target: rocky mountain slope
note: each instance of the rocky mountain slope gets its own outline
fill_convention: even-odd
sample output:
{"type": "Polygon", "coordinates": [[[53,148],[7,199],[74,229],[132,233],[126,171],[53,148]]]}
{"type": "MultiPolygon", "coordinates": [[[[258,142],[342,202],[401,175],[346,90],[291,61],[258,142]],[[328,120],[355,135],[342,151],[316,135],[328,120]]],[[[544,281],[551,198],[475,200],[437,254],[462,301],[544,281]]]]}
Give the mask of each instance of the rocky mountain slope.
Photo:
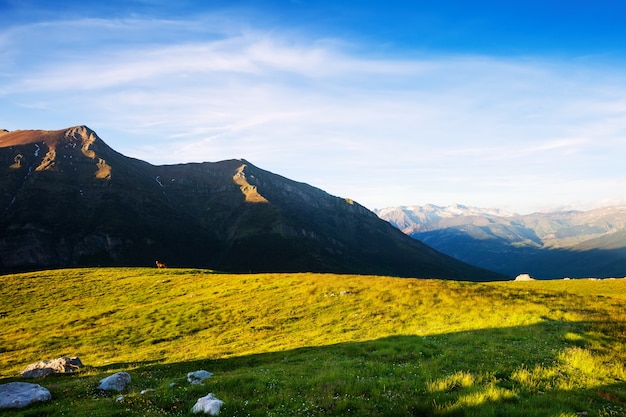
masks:
{"type": "Polygon", "coordinates": [[[513,276],[519,273],[526,272],[538,278],[583,277],[621,277],[626,275],[626,207],[611,207],[586,211],[568,211],[522,215],[491,209],[482,209],[458,205],[447,207],[426,205],[388,208],[375,211],[378,215],[410,236],[460,260],[513,276]]]}
{"type": "Polygon", "coordinates": [[[303,271],[380,274],[472,280],[502,279],[501,275],[473,267],[442,254],[402,233],[353,201],[332,196],[321,190],[260,169],[245,160],[237,160],[157,166],[119,154],[108,146],[90,128],[81,126],[57,131],[0,131],[0,266],[0,271],[72,266],[115,265],[152,265],[159,260],[171,266],[203,267],[232,272],[303,271]]]}

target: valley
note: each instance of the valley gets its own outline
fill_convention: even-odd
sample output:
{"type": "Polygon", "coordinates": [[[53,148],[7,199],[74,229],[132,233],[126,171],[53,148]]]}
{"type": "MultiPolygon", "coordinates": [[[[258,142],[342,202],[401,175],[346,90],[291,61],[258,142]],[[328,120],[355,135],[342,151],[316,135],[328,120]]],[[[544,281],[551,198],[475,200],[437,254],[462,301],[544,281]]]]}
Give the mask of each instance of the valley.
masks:
{"type": "Polygon", "coordinates": [[[626,207],[609,207],[585,211],[566,211],[520,215],[495,209],[484,209],[459,205],[445,207],[427,205],[415,206],[393,207],[376,211],[378,215],[408,235],[462,261],[514,277],[521,273],[527,273],[539,279],[594,277],[598,278],[626,276],[626,207]]]}

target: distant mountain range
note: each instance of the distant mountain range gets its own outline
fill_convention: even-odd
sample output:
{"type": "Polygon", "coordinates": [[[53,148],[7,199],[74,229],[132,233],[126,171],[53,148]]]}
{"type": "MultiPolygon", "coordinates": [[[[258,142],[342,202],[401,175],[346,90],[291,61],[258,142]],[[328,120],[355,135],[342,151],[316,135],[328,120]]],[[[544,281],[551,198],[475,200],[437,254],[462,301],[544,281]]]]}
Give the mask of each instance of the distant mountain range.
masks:
{"type": "Polygon", "coordinates": [[[512,276],[524,272],[541,279],[572,277],[626,277],[626,207],[610,207],[586,211],[565,211],[520,215],[495,209],[484,209],[459,205],[444,207],[425,205],[396,207],[376,210],[377,215],[412,237],[442,252],[468,263],[512,276]]]}
{"type": "Polygon", "coordinates": [[[507,277],[456,260],[410,238],[356,202],[332,196],[317,188],[263,170],[244,160],[155,166],[143,161],[127,157],[113,150],[88,127],[79,126],[56,131],[26,130],[0,133],[0,272],[71,266],[124,265],[154,265],[156,259],[171,266],[199,267],[231,272],[303,271],[370,274],[472,280],[493,280],[507,277]]]}

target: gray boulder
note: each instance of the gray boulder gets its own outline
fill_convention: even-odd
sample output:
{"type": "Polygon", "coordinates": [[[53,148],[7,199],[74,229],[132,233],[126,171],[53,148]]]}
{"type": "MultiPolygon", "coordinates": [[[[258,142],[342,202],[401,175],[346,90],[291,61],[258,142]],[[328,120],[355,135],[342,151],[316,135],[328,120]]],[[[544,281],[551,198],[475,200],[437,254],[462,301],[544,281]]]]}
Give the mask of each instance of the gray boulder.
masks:
{"type": "Polygon", "coordinates": [[[40,378],[53,373],[71,373],[84,366],[78,357],[66,358],[68,357],[61,357],[53,360],[45,360],[28,366],[21,374],[25,378],[40,378]]]}
{"type": "Polygon", "coordinates": [[[131,378],[129,374],[125,372],[119,372],[102,379],[99,384],[98,389],[106,391],[113,391],[122,392],[130,382],[131,378]]]}
{"type": "Polygon", "coordinates": [[[51,399],[50,391],[40,385],[36,384],[21,382],[14,382],[0,385],[0,409],[4,409],[23,408],[35,402],[47,401],[51,399]]]}

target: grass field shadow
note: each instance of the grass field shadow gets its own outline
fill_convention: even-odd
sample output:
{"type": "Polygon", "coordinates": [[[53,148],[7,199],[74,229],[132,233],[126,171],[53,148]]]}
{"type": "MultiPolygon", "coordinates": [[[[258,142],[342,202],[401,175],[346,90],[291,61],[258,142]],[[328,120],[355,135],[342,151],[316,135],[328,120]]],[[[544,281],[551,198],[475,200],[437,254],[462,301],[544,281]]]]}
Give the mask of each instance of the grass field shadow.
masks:
{"type": "Polygon", "coordinates": [[[89,367],[75,375],[49,377],[36,382],[51,389],[53,402],[6,414],[11,416],[60,415],[127,416],[187,415],[196,400],[210,392],[225,402],[221,415],[232,416],[342,416],[346,415],[377,416],[626,416],[626,383],[623,378],[623,365],[605,363],[606,355],[601,348],[601,337],[593,330],[598,323],[550,320],[537,324],[422,336],[400,335],[365,341],[359,341],[224,358],[185,361],[169,363],[165,360],[108,364],[100,367],[89,367]],[[129,372],[133,379],[120,401],[117,394],[101,394],[95,388],[100,377],[122,370],[129,372]],[[202,385],[192,385],[186,379],[186,374],[200,368],[215,374],[202,385]]]}

